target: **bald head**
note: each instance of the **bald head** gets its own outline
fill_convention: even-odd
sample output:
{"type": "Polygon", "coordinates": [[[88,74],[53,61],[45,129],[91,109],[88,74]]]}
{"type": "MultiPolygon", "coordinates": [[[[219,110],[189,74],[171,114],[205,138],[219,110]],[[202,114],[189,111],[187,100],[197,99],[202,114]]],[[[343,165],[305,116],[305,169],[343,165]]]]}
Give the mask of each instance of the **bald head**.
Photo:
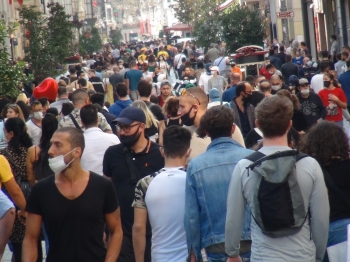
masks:
{"type": "Polygon", "coordinates": [[[280,81],[281,80],[279,75],[277,74],[273,74],[270,79],[271,84],[273,81],[280,81]]]}
{"type": "Polygon", "coordinates": [[[236,84],[238,84],[240,81],[240,74],[238,73],[232,73],[230,76],[231,83],[236,84]]]}
{"type": "Polygon", "coordinates": [[[113,68],[113,72],[116,73],[117,73],[121,70],[120,69],[118,66],[114,66],[113,68]]]}

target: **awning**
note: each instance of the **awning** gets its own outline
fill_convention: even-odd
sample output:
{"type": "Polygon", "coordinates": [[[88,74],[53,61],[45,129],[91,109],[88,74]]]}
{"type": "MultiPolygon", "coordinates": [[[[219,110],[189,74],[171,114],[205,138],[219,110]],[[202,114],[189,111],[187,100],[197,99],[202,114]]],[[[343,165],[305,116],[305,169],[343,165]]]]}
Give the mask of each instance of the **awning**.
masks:
{"type": "Polygon", "coordinates": [[[192,27],[186,24],[184,24],[178,23],[180,24],[176,24],[172,26],[165,28],[165,32],[174,31],[191,31],[192,29],[192,27]]]}
{"type": "Polygon", "coordinates": [[[218,11],[222,11],[229,7],[236,2],[234,1],[236,0],[228,0],[226,1],[219,6],[218,6],[216,10],[218,11]]]}

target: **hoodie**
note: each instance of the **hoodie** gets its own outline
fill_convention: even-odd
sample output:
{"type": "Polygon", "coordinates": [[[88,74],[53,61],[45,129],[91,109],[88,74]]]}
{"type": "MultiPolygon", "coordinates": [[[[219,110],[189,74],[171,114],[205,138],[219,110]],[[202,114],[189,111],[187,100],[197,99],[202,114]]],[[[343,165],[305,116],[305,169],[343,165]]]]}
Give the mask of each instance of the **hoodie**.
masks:
{"type": "Polygon", "coordinates": [[[109,113],[110,113],[118,117],[119,115],[123,110],[124,109],[132,104],[132,102],[129,98],[128,100],[120,100],[116,101],[113,105],[111,105],[109,109],[109,113]]]}

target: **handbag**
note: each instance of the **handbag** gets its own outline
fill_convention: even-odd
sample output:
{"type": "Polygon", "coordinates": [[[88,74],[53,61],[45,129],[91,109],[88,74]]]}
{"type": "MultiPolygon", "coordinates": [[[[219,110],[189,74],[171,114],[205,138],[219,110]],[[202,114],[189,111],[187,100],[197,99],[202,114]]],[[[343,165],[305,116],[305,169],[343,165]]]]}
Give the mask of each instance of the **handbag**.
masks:
{"type": "MultiPolygon", "coordinates": [[[[23,194],[26,200],[27,198],[28,200],[29,195],[31,191],[31,187],[28,181],[29,180],[23,179],[19,174],[15,179],[23,194]]],[[[19,170],[18,166],[17,165],[14,161],[11,155],[8,153],[6,149],[4,149],[3,152],[5,156],[9,162],[15,169],[19,170]]]]}

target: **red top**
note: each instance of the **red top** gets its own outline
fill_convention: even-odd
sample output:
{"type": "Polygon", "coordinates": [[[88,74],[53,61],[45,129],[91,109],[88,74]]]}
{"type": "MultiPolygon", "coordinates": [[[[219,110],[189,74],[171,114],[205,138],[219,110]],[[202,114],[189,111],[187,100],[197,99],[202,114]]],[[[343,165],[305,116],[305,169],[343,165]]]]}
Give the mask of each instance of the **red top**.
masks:
{"type": "Polygon", "coordinates": [[[329,90],[324,88],[318,94],[320,97],[324,105],[325,105],[327,114],[326,115],[325,120],[336,122],[342,121],[343,120],[342,115],[342,109],[334,102],[328,100],[328,95],[332,94],[336,96],[340,99],[341,102],[347,103],[347,99],[344,92],[341,88],[334,88],[333,90],[329,90]]]}
{"type": "Polygon", "coordinates": [[[259,74],[265,76],[266,79],[269,80],[270,80],[271,76],[273,75],[269,73],[265,66],[264,66],[259,70],[259,74]]]}
{"type": "Polygon", "coordinates": [[[163,107],[164,103],[165,103],[162,97],[162,95],[159,95],[158,98],[158,103],[160,107],[163,107]]]}

